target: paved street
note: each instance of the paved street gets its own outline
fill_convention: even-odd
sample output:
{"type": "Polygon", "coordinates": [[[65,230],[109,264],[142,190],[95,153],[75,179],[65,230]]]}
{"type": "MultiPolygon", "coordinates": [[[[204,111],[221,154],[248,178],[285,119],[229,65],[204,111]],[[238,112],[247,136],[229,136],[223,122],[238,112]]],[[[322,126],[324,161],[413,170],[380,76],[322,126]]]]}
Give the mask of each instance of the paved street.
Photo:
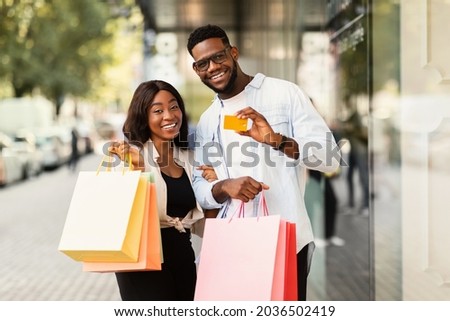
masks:
{"type": "MultiPolygon", "coordinates": [[[[2,261],[0,268],[0,300],[81,301],[112,301],[120,299],[114,275],[109,273],[92,273],[82,272],[80,263],[73,260],[57,250],[67,211],[77,176],[65,166],[56,170],[44,173],[39,177],[0,189],[0,250],[2,261]]],[[[339,212],[337,220],[338,235],[346,240],[346,246],[319,248],[315,251],[314,260],[308,286],[308,300],[369,300],[368,218],[360,215],[344,215],[339,212]]],[[[100,160],[100,156],[93,154],[81,158],[78,170],[96,170],[100,160]]],[[[337,181],[337,193],[343,193],[342,182],[337,181]]]]}
{"type": "MultiPolygon", "coordinates": [[[[2,261],[0,268],[0,300],[120,300],[115,279],[113,274],[86,273],[81,271],[81,264],[71,259],[57,250],[68,207],[77,176],[66,167],[62,167],[56,170],[44,173],[39,177],[0,189],[0,250],[2,261]]],[[[79,170],[95,170],[100,160],[99,155],[88,155],[81,159],[79,165],[79,170]]]]}

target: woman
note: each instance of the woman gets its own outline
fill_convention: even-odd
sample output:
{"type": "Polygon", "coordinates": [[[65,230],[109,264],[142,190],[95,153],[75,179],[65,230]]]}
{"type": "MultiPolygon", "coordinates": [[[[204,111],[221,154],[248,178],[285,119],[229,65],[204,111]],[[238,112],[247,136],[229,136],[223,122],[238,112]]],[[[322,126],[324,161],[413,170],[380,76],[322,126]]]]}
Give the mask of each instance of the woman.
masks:
{"type": "Polygon", "coordinates": [[[162,300],[166,301],[193,300],[196,280],[195,256],[191,243],[191,232],[200,232],[204,222],[204,213],[196,201],[191,184],[192,170],[192,151],[188,150],[188,123],[182,98],[175,88],[167,82],[156,80],[141,83],[134,93],[123,128],[123,132],[129,143],[123,142],[111,144],[110,151],[124,160],[124,155],[130,155],[135,169],[154,173],[161,230],[162,245],[164,261],[161,271],[120,272],[116,274],[122,300],[162,300]]]}

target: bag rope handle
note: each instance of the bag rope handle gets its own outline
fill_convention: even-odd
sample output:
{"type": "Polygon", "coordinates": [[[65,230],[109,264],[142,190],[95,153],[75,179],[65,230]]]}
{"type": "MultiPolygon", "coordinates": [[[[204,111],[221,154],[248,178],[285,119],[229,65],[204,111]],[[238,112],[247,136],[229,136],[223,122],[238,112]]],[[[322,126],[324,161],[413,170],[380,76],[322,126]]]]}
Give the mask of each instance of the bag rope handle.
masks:
{"type": "MultiPolygon", "coordinates": [[[[123,176],[126,172],[125,168],[128,168],[128,171],[133,171],[134,167],[132,163],[132,157],[130,152],[128,152],[125,156],[125,158],[123,162],[122,171],[123,176]],[[127,163],[130,166],[126,166],[127,163]]],[[[97,176],[99,173],[101,168],[106,166],[102,166],[105,162],[107,157],[111,160],[112,156],[111,152],[109,152],[103,156],[97,169],[96,174],[97,176]]],[[[107,164],[106,168],[106,172],[108,172],[112,171],[111,161],[108,161],[107,164]]]]}
{"type": "Polygon", "coordinates": [[[258,207],[258,219],[260,216],[261,211],[264,214],[261,216],[269,216],[269,213],[267,204],[264,191],[263,189],[260,194],[260,197],[258,207]]]}
{"type": "MultiPolygon", "coordinates": [[[[258,205],[257,218],[258,220],[261,215],[260,214],[260,213],[264,214],[262,216],[269,216],[269,213],[265,196],[264,191],[263,189],[260,193],[260,195],[258,205]]],[[[245,216],[245,202],[241,200],[239,207],[235,211],[230,217],[229,222],[237,215],[237,218],[244,218],[245,216]]]]}

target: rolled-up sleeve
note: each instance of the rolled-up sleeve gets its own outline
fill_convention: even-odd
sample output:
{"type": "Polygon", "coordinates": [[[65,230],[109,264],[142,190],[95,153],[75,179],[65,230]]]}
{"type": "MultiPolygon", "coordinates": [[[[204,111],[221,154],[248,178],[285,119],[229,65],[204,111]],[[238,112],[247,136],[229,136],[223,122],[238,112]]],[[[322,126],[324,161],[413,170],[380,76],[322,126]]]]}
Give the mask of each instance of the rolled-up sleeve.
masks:
{"type": "MultiPolygon", "coordinates": [[[[212,194],[212,187],[220,181],[209,182],[202,177],[202,171],[195,167],[193,171],[193,189],[198,202],[202,208],[207,209],[211,209],[220,208],[222,205],[215,200],[212,194]]],[[[203,155],[204,147],[207,142],[205,142],[203,130],[202,125],[202,121],[200,121],[197,127],[196,134],[195,162],[195,164],[199,165],[203,165],[203,155]]]]}
{"type": "Polygon", "coordinates": [[[291,96],[294,100],[291,105],[292,106],[291,113],[293,137],[299,145],[299,162],[306,168],[323,172],[333,172],[337,171],[340,165],[341,154],[338,146],[331,131],[323,119],[314,107],[308,97],[304,94],[302,90],[296,87],[290,89],[297,92],[291,96]]]}

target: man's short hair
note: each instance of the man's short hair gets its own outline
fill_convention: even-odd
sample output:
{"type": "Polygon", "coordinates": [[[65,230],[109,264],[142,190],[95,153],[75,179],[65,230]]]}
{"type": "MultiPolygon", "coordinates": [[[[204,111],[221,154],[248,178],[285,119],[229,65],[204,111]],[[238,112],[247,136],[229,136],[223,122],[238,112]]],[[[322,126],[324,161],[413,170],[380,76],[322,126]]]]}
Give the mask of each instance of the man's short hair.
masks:
{"type": "Polygon", "coordinates": [[[223,29],[216,25],[207,24],[209,25],[202,26],[196,29],[191,33],[188,39],[187,48],[192,57],[192,51],[193,47],[199,43],[207,39],[214,38],[220,38],[225,45],[230,45],[229,39],[226,33],[223,29]]]}

